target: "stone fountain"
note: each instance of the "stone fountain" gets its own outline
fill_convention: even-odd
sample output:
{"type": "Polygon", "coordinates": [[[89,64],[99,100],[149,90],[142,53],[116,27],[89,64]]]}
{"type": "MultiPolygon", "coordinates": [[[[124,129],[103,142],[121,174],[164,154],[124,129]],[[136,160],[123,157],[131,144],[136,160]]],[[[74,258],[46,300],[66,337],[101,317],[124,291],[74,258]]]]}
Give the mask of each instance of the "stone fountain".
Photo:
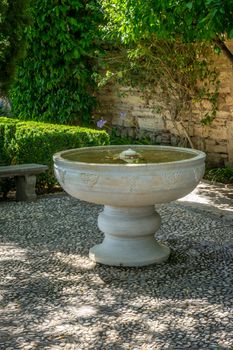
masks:
{"type": "Polygon", "coordinates": [[[83,148],[63,151],[55,154],[53,158],[56,178],[65,191],[72,196],[81,200],[104,205],[104,209],[98,216],[98,226],[104,234],[103,242],[91,248],[89,255],[92,260],[103,264],[119,266],[142,266],[154,263],[161,263],[168,259],[170,252],[168,247],[156,241],[154,236],[161,223],[160,216],[155,209],[155,204],[167,203],[187,195],[195,188],[204,174],[205,164],[205,154],[200,151],[191,149],[165,146],[150,146],[135,145],[131,146],[111,146],[83,148]]]}

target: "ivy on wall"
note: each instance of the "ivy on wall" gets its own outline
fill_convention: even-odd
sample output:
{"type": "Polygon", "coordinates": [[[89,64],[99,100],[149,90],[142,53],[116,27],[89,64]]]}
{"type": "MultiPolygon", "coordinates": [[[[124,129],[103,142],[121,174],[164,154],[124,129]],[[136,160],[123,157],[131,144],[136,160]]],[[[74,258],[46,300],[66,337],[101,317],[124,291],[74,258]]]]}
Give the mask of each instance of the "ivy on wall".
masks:
{"type": "Polygon", "coordinates": [[[19,67],[17,81],[11,93],[14,114],[21,119],[31,119],[55,123],[74,124],[86,124],[90,122],[91,112],[96,103],[93,93],[96,87],[96,83],[93,75],[97,66],[97,60],[101,53],[99,35],[99,24],[102,20],[102,14],[97,0],[84,1],[80,0],[50,0],[31,0],[31,12],[34,24],[27,28],[25,33],[27,40],[27,55],[21,63],[19,67]]]}
{"type": "Polygon", "coordinates": [[[25,39],[23,34],[24,28],[28,25],[30,21],[30,17],[28,13],[28,5],[29,1],[27,0],[14,1],[10,0],[0,0],[0,97],[8,95],[8,91],[15,77],[16,65],[19,59],[24,55],[25,39]]]}

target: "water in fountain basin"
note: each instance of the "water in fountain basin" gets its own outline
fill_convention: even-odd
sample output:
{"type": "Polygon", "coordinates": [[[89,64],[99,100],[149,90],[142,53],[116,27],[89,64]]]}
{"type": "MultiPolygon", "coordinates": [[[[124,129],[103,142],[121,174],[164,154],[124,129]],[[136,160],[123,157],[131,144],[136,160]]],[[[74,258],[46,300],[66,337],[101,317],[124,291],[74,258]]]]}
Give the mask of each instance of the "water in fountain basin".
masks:
{"type": "MultiPolygon", "coordinates": [[[[119,156],[123,148],[114,148],[110,150],[109,149],[89,150],[80,150],[67,152],[66,154],[63,154],[63,158],[72,161],[87,163],[106,164],[129,164],[120,158],[119,160],[119,156]]],[[[155,163],[162,163],[178,161],[189,159],[195,157],[196,155],[188,152],[171,150],[151,150],[140,148],[141,149],[136,151],[140,154],[141,158],[134,159],[132,163],[136,164],[155,163]]]]}

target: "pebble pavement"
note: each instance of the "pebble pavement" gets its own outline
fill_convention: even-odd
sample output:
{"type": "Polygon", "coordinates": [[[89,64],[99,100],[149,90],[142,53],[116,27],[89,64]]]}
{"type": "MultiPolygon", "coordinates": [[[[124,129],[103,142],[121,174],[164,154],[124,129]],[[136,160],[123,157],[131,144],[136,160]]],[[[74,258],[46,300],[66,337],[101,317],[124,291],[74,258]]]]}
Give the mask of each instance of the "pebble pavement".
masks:
{"type": "Polygon", "coordinates": [[[158,239],[169,245],[172,251],[169,261],[163,264],[139,268],[112,267],[96,264],[90,261],[88,255],[89,248],[102,240],[102,235],[97,226],[97,214],[102,210],[101,206],[85,203],[61,193],[56,195],[42,196],[34,203],[0,202],[0,350],[7,350],[129,350],[192,349],[229,350],[233,348],[233,201],[228,200],[229,208],[217,208],[218,212],[204,209],[205,203],[189,205],[193,198],[160,206],[158,210],[162,217],[162,225],[157,235],[158,239]]]}

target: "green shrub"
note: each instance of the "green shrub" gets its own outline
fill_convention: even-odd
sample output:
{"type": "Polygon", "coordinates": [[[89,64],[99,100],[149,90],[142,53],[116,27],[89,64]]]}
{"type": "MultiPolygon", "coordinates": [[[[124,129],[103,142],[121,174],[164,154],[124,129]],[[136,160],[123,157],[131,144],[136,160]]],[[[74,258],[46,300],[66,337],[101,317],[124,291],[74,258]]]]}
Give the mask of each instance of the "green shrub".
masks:
{"type": "Polygon", "coordinates": [[[214,182],[216,182],[228,184],[233,184],[233,169],[231,168],[226,167],[224,168],[220,168],[206,169],[204,179],[214,182]]]}
{"type": "Polygon", "coordinates": [[[92,109],[97,105],[94,96],[97,86],[94,76],[102,52],[99,32],[99,28],[102,18],[99,2],[95,0],[84,1],[80,0],[65,0],[61,1],[53,0],[31,0],[31,12],[33,23],[25,32],[28,47],[26,56],[19,65],[17,81],[11,95],[14,115],[21,119],[66,124],[78,124],[87,125],[91,118],[92,109]]]}
{"type": "MultiPolygon", "coordinates": [[[[17,120],[4,117],[0,117],[0,166],[3,165],[10,164],[11,161],[8,152],[8,145],[12,137],[14,137],[16,126],[17,120]]],[[[15,183],[13,179],[7,178],[0,178],[0,192],[3,192],[3,197],[6,197],[8,192],[15,187],[15,183]]]]}
{"type": "Polygon", "coordinates": [[[9,156],[8,147],[9,143],[14,136],[16,129],[16,125],[18,122],[18,120],[4,117],[0,117],[0,165],[4,165],[12,163],[11,162],[11,160],[9,156]]]}
{"type": "Polygon", "coordinates": [[[104,131],[72,126],[66,126],[53,124],[41,123],[32,121],[28,122],[24,121],[24,122],[14,119],[0,117],[0,136],[1,134],[0,144],[1,164],[10,164],[37,163],[44,164],[49,166],[49,171],[45,174],[38,176],[38,181],[51,185],[55,183],[55,179],[53,173],[53,154],[62,150],[67,149],[92,146],[97,146],[109,144],[109,135],[104,131]]]}

